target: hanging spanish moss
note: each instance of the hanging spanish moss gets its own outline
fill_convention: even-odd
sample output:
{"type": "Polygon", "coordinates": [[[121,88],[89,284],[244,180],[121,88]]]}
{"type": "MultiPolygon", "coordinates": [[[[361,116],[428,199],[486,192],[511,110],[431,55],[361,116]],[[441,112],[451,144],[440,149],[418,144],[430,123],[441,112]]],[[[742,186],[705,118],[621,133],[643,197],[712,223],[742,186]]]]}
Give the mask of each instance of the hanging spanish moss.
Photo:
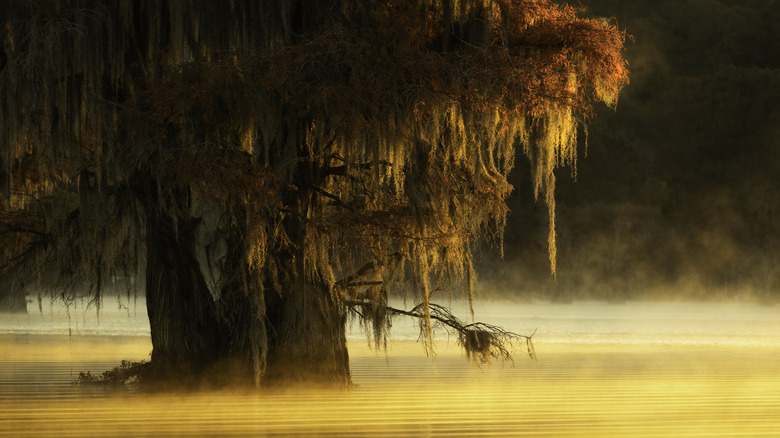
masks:
{"type": "MultiPolygon", "coordinates": [[[[196,0],[139,1],[59,0],[35,2],[18,0],[1,10],[3,53],[0,74],[0,132],[3,239],[9,239],[0,266],[4,278],[36,279],[35,286],[71,296],[87,292],[98,300],[108,278],[144,276],[153,343],[152,369],[200,375],[217,366],[235,366],[235,375],[258,384],[265,378],[318,379],[349,382],[344,326],[349,309],[356,310],[380,346],[389,326],[388,294],[399,293],[420,303],[423,336],[430,340],[439,309],[431,300],[461,289],[472,302],[476,292],[471,253],[484,238],[501,245],[511,187],[506,180],[519,149],[532,163],[534,192],[547,203],[550,217],[550,263],[555,272],[555,168],[576,164],[577,132],[597,99],[613,106],[628,74],[621,54],[624,35],[614,27],[578,17],[578,10],[546,0],[374,1],[337,0],[212,2],[196,0]]],[[[480,359],[505,356],[503,349],[475,347],[467,332],[462,344],[480,359]]]]}

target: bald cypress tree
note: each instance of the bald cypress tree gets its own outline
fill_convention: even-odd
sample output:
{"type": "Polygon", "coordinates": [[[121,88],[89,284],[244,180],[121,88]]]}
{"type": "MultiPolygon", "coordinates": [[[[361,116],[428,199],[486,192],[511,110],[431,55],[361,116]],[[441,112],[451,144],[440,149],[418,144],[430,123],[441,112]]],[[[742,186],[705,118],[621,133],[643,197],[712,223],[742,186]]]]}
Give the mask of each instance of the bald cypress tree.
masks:
{"type": "Polygon", "coordinates": [[[393,315],[403,313],[420,318],[423,338],[430,340],[433,325],[441,321],[458,332],[463,346],[478,361],[509,354],[502,342],[512,335],[489,325],[462,323],[430,300],[459,287],[473,301],[475,281],[471,253],[485,237],[500,245],[507,209],[504,201],[511,189],[506,179],[518,150],[531,160],[535,193],[550,207],[550,264],[555,270],[554,168],[575,163],[578,126],[587,118],[596,99],[613,105],[628,76],[622,53],[624,35],[613,26],[579,17],[576,9],[546,0],[369,0],[187,1],[13,0],[1,9],[0,132],[2,198],[3,280],[11,291],[28,284],[70,297],[87,294],[98,303],[108,280],[120,277],[140,284],[145,293],[152,337],[152,373],[162,378],[229,375],[231,380],[252,385],[284,379],[346,383],[350,380],[345,334],[346,317],[354,313],[381,342],[393,315]],[[409,312],[387,307],[388,295],[400,291],[420,304],[409,312]]]}

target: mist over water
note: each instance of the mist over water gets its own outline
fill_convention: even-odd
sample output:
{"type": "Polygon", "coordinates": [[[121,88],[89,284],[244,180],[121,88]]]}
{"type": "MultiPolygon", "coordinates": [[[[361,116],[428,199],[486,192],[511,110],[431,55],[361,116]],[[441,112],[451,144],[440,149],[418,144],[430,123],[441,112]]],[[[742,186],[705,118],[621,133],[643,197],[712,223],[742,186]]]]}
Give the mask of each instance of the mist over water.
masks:
{"type": "MultiPolygon", "coordinates": [[[[544,302],[516,302],[508,300],[478,300],[474,307],[477,321],[488,322],[523,335],[534,334],[535,343],[550,344],[580,342],[592,345],[616,343],[630,345],[658,344],[667,345],[780,346],[780,318],[777,307],[748,302],[679,302],[635,301],[618,304],[610,304],[599,301],[582,301],[571,304],[559,304],[544,302]]],[[[141,298],[131,305],[108,297],[99,311],[85,302],[75,300],[68,305],[55,301],[38,306],[36,302],[28,303],[28,314],[0,314],[0,334],[34,335],[113,336],[149,337],[149,324],[146,314],[145,300],[141,298]]],[[[390,334],[391,340],[416,341],[419,336],[419,326],[416,320],[400,317],[395,320],[390,334]]],[[[468,304],[462,301],[443,301],[453,309],[453,313],[464,321],[470,321],[468,304]]],[[[348,325],[348,340],[360,342],[367,338],[356,322],[348,325]]],[[[398,308],[412,308],[411,303],[395,300],[389,304],[398,308]]],[[[435,338],[442,340],[449,339],[445,330],[434,332],[435,338]]]]}
{"type": "MultiPolygon", "coordinates": [[[[71,384],[82,370],[98,374],[124,360],[147,360],[151,349],[144,299],[106,298],[99,312],[87,302],[30,302],[27,314],[0,314],[0,437],[163,436],[573,436],[779,436],[780,432],[780,311],[757,303],[780,303],[780,191],[776,190],[780,161],[780,112],[777,102],[780,79],[780,17],[775,2],[716,0],[657,2],[629,0],[583,0],[594,16],[608,17],[634,37],[625,52],[631,68],[631,83],[622,94],[618,109],[595,108],[597,116],[588,122],[588,149],[582,145],[575,184],[570,169],[559,169],[556,188],[558,275],[552,278],[547,256],[548,208],[533,197],[532,170],[526,159],[518,160],[505,239],[506,261],[497,264],[498,250],[476,265],[482,290],[500,289],[527,300],[544,297],[545,303],[488,300],[476,303],[476,318],[533,338],[539,359],[530,361],[518,345],[514,366],[472,367],[445,332],[435,332],[436,358],[425,357],[416,321],[396,320],[387,352],[370,349],[356,322],[348,333],[354,389],[337,391],[291,388],[254,394],[229,392],[149,393],[140,388],[85,387],[71,384]],[[727,302],[661,302],[636,299],[676,299],[731,300],[727,302]]],[[[454,302],[455,315],[468,322],[467,304],[454,302]]]]}
{"type": "MultiPolygon", "coordinates": [[[[349,333],[354,389],[339,392],[299,388],[253,394],[216,391],[180,394],[150,394],[138,388],[83,387],[71,384],[81,370],[97,373],[116,366],[121,359],[146,360],[151,348],[143,304],[119,309],[107,300],[97,319],[93,310],[71,309],[69,322],[63,308],[43,306],[43,315],[34,306],[29,315],[0,315],[0,436],[524,436],[771,436],[780,426],[780,317],[775,308],[751,304],[631,302],[614,306],[601,302],[581,302],[568,305],[487,301],[476,305],[477,318],[525,334],[533,334],[539,360],[529,360],[518,347],[514,366],[472,367],[442,331],[436,334],[436,360],[425,357],[414,322],[396,321],[387,353],[370,349],[356,324],[349,333]]],[[[454,302],[458,316],[468,319],[465,305],[454,302]]]]}

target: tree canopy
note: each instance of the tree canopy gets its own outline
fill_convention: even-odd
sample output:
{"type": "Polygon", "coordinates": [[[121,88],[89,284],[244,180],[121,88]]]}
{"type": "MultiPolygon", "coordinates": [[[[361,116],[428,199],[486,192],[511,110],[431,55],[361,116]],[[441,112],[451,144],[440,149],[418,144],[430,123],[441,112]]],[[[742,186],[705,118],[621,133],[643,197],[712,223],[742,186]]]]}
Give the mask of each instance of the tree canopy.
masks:
{"type": "MultiPolygon", "coordinates": [[[[274,299],[290,302],[293,288],[325,290],[311,305],[339,313],[349,308],[361,315],[380,340],[389,324],[387,296],[395,287],[422,303],[423,333],[431,337],[431,297],[461,284],[473,300],[472,251],[485,236],[500,245],[507,212],[505,200],[512,188],[507,181],[518,148],[530,159],[534,194],[542,196],[548,205],[550,262],[555,270],[555,168],[575,164],[578,126],[589,117],[597,99],[614,106],[628,73],[622,54],[624,33],[603,20],[581,18],[576,8],[543,0],[266,1],[260,2],[51,0],[43,2],[9,1],[1,10],[3,40],[0,68],[0,178],[2,185],[2,279],[16,289],[29,283],[73,296],[83,290],[98,298],[108,279],[138,275],[150,261],[150,242],[163,234],[175,235],[178,247],[187,244],[214,302],[231,302],[235,289],[252,301],[255,374],[263,374],[269,336],[268,290],[278,291],[274,299]]],[[[147,297],[151,281],[169,281],[146,274],[147,297]]]]}

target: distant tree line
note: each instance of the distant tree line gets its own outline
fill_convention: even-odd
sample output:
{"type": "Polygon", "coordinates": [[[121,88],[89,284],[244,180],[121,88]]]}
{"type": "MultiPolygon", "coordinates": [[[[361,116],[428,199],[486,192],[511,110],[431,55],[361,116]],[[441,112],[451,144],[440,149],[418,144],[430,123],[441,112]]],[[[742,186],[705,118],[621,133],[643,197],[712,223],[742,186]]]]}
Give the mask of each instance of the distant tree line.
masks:
{"type": "Polygon", "coordinates": [[[776,186],[780,167],[780,42],[780,1],[695,0],[650,2],[635,0],[583,0],[592,15],[614,21],[634,37],[626,50],[632,77],[615,111],[602,106],[588,129],[588,147],[582,142],[575,183],[563,168],[558,180],[557,205],[558,274],[556,283],[536,254],[545,251],[546,215],[524,189],[529,177],[521,165],[512,181],[515,187],[506,237],[506,262],[488,270],[493,254],[484,255],[481,277],[507,293],[563,299],[590,298],[620,301],[635,298],[745,298],[774,302],[780,294],[780,196],[776,186]],[[519,214],[537,208],[537,214],[519,214]]]}

